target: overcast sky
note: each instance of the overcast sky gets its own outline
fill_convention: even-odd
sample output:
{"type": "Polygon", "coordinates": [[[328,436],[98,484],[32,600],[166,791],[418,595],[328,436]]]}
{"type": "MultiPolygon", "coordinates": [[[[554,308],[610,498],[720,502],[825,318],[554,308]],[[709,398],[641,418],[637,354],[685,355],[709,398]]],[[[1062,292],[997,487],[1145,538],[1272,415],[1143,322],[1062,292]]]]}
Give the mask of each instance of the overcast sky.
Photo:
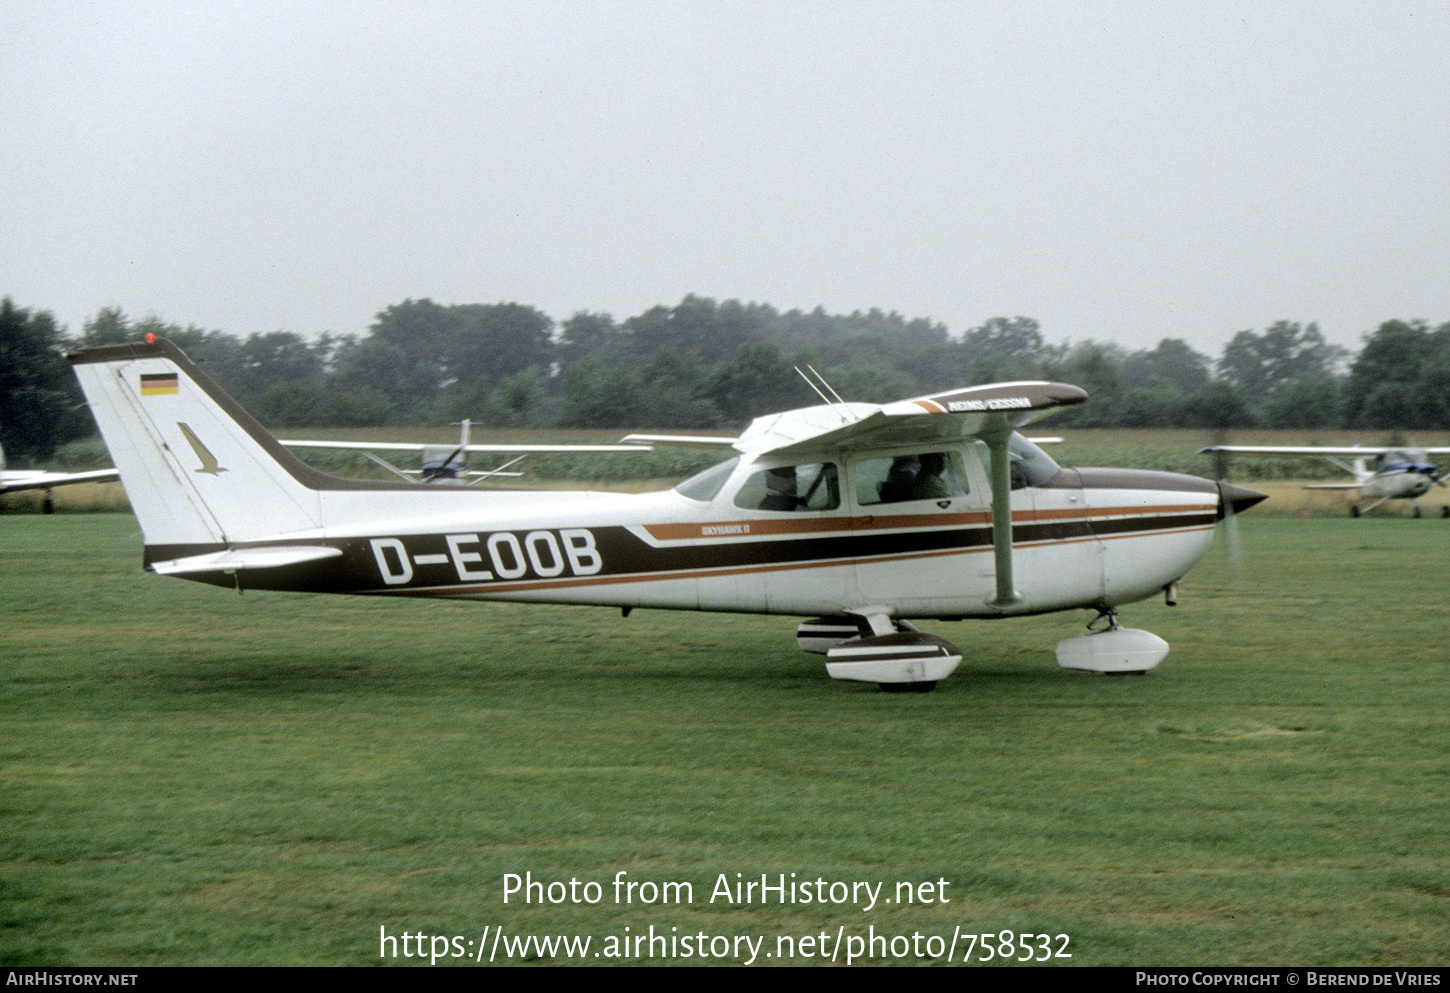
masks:
{"type": "Polygon", "coordinates": [[[240,335],[278,330],[363,334],[380,308],[408,299],[535,305],[559,321],[583,309],[624,318],[692,294],[839,313],[872,308],[941,321],[957,334],[997,315],[1036,317],[1048,341],[1099,339],[1137,350],[1174,336],[1215,357],[1234,332],[1284,319],[1317,323],[1329,339],[1356,349],[1363,333],[1392,317],[1450,322],[1450,3],[1334,0],[847,2],[692,0],[685,2],[509,2],[0,0],[0,292],[24,307],[49,310],[74,333],[103,306],[240,335]]]}

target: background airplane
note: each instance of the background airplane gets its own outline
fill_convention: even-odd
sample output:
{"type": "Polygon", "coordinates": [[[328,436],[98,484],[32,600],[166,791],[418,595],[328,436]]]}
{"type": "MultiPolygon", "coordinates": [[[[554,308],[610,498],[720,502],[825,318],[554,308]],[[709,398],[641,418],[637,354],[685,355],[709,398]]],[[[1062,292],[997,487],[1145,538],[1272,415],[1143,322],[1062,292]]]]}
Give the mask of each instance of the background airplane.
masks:
{"type": "MultiPolygon", "coordinates": [[[[1412,516],[1422,516],[1418,500],[1434,486],[1443,486],[1450,473],[1439,474],[1439,465],[1428,461],[1429,456],[1450,454],[1450,448],[1279,446],[1244,446],[1222,445],[1202,448],[1199,454],[1289,457],[1300,456],[1322,457],[1354,477],[1354,482],[1326,484],[1305,484],[1304,489],[1337,490],[1356,490],[1363,499],[1373,501],[1364,507],[1351,502],[1350,513],[1354,518],[1390,499],[1408,499],[1412,501],[1412,516]]],[[[1450,506],[1441,506],[1441,517],[1450,517],[1450,506]]]]}
{"type": "Polygon", "coordinates": [[[64,473],[36,470],[7,470],[3,448],[0,448],[0,494],[28,490],[45,490],[42,505],[43,513],[54,512],[54,501],[50,491],[55,487],[88,482],[105,482],[118,480],[121,474],[115,469],[96,470],[72,473],[64,473]]]}
{"type": "Polygon", "coordinates": [[[1023,382],[965,388],[884,405],[833,402],[755,419],[731,444],[734,456],[664,492],[635,494],[479,489],[339,479],[300,462],[169,342],[161,340],[86,349],[68,355],[122,476],[143,534],[146,569],[224,587],[530,602],[791,615],[809,617],[796,631],[799,647],[825,655],[828,675],[894,689],[928,690],[960,664],[961,649],[913,626],[916,619],[996,618],[1083,609],[1097,613],[1087,632],[1059,641],[1056,658],[1062,667],[1101,672],[1143,672],[1159,664],[1169,649],[1161,637],[1118,625],[1118,607],[1157,595],[1176,603],[1178,583],[1210,546],[1217,519],[1263,500],[1263,494],[1187,475],[1114,469],[1064,469],[1016,430],[1051,411],[1087,399],[1082,389],[1061,383],[1023,382]]]}
{"type": "Polygon", "coordinates": [[[368,442],[279,439],[280,444],[292,448],[348,450],[356,451],[404,480],[426,484],[471,485],[492,477],[521,475],[505,470],[530,454],[552,452],[642,452],[651,450],[647,444],[623,443],[616,445],[566,445],[474,444],[470,443],[471,421],[465,418],[460,424],[460,440],[457,446],[415,443],[374,443],[368,442]],[[493,470],[475,471],[466,469],[468,452],[514,454],[513,458],[493,470]],[[408,452],[420,453],[421,465],[417,470],[400,469],[374,453],[381,451],[408,452]]]}

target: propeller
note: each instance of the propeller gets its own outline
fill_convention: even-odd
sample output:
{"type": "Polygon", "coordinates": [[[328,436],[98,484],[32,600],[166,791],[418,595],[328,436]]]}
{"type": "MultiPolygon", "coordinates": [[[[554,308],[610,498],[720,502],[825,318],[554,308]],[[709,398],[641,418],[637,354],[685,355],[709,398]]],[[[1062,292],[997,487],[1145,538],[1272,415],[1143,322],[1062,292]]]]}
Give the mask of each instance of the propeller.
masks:
{"type": "Polygon", "coordinates": [[[1242,543],[1236,515],[1267,498],[1265,494],[1229,483],[1227,479],[1229,464],[1228,454],[1220,449],[1227,444],[1227,430],[1222,428],[1215,431],[1212,438],[1213,451],[1214,476],[1220,497],[1217,517],[1224,522],[1226,548],[1232,579],[1236,584],[1243,579],[1243,560],[1242,543]]]}
{"type": "Polygon", "coordinates": [[[455,478],[458,472],[453,468],[454,460],[464,453],[466,446],[460,445],[435,465],[431,464],[423,467],[421,478],[425,482],[440,478],[455,478]]]}
{"type": "Polygon", "coordinates": [[[1227,494],[1226,470],[1227,460],[1222,453],[1215,453],[1215,461],[1219,463],[1215,470],[1220,496],[1219,515],[1224,522],[1224,534],[1227,554],[1232,580],[1237,584],[1241,582],[1243,577],[1243,565],[1242,542],[1232,498],[1227,494]]]}

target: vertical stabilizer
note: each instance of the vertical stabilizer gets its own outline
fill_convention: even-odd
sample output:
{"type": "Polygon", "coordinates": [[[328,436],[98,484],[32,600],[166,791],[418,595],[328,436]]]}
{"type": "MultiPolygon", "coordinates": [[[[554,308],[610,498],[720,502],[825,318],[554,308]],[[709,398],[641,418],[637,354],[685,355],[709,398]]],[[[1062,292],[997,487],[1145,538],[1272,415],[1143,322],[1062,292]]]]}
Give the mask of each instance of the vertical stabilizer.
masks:
{"type": "Polygon", "coordinates": [[[142,529],[146,545],[217,545],[313,530],[321,526],[317,483],[330,479],[293,457],[172,344],[160,338],[150,342],[78,350],[68,354],[142,529]]]}

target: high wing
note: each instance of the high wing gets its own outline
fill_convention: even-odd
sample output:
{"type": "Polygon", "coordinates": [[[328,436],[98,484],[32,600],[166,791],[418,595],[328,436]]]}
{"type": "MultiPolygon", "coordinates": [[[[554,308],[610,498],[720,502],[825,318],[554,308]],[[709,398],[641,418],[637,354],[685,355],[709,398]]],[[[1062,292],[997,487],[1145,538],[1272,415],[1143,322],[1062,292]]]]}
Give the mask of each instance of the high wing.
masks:
{"type": "Polygon", "coordinates": [[[44,489],[80,483],[115,481],[119,479],[119,472],[113,469],[70,473],[61,473],[44,471],[16,470],[0,471],[0,493],[44,489]]]}
{"type": "MultiPolygon", "coordinates": [[[[731,447],[745,454],[768,454],[790,457],[831,448],[862,448],[916,441],[929,442],[987,436],[1014,431],[1057,408],[1085,401],[1087,392],[1067,384],[1032,381],[994,384],[923,396],[885,405],[841,402],[794,410],[758,418],[738,437],[630,434],[621,443],[636,444],[731,447]]],[[[1040,439],[1048,443],[1061,439],[1040,439]]]]}
{"type": "Polygon", "coordinates": [[[1059,407],[1080,403],[1088,397],[1084,390],[1067,384],[1036,381],[993,384],[914,398],[882,406],[856,403],[824,405],[755,419],[735,443],[736,449],[749,454],[766,453],[789,457],[830,448],[860,448],[920,441],[941,441],[977,438],[990,442],[993,437],[1005,438],[1013,431],[1059,407]]]}

